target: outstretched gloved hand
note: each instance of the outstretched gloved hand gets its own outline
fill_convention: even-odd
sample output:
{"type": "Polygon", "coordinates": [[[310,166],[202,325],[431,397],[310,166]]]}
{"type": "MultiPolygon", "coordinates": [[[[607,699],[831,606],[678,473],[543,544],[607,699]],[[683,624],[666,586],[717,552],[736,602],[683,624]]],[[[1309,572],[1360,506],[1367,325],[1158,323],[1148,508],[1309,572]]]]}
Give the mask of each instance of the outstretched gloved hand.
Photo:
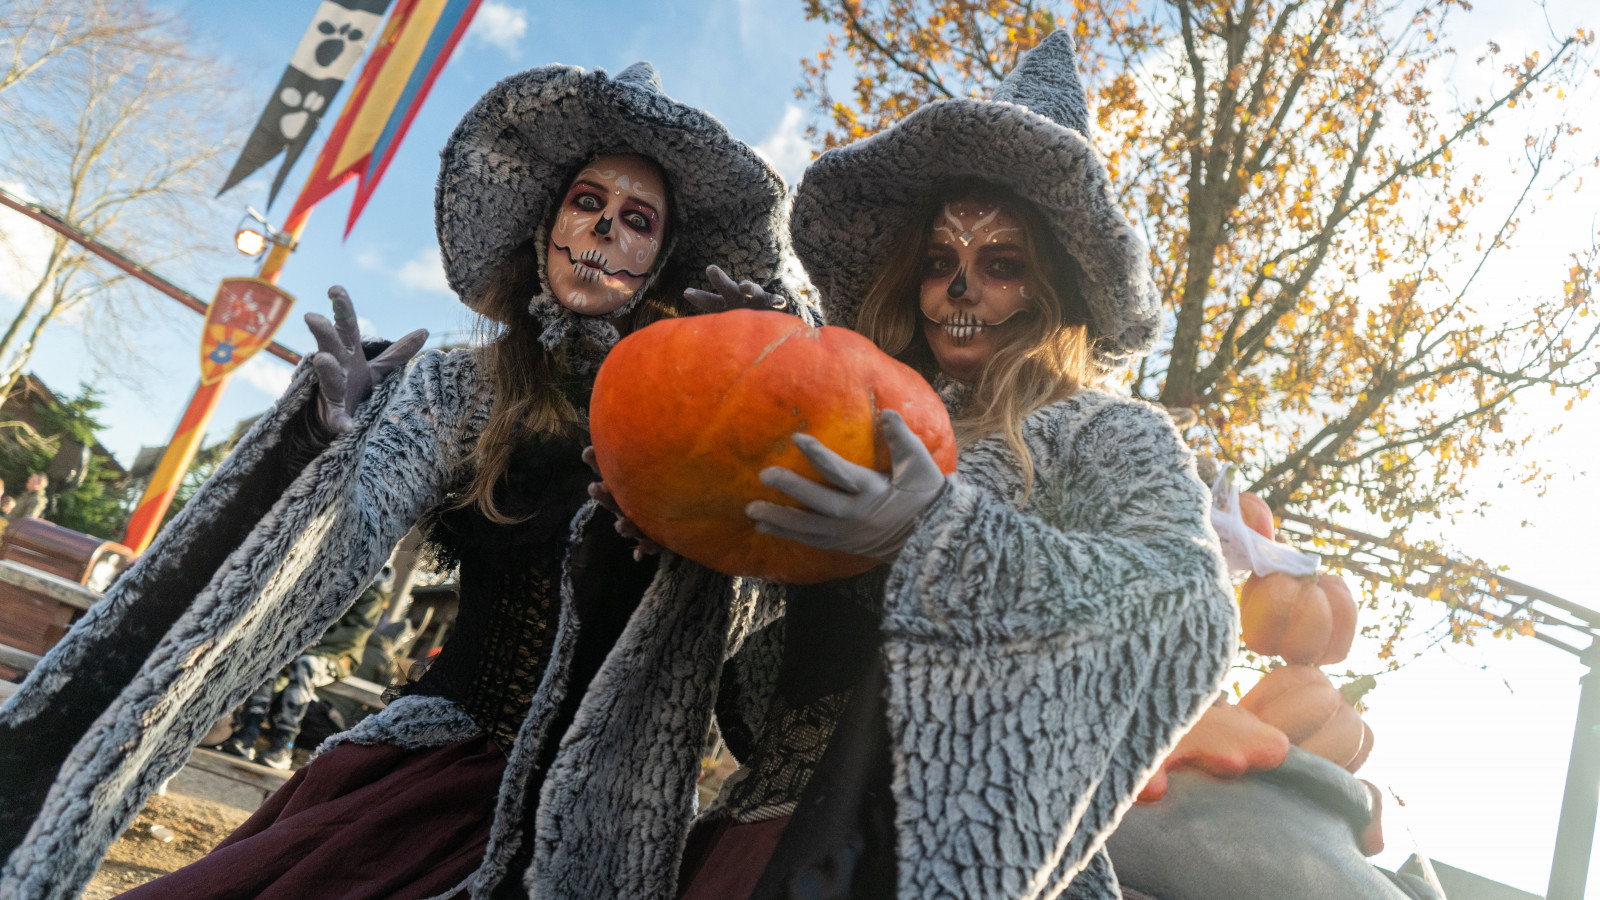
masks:
{"type": "Polygon", "coordinates": [[[693,288],[685,289],[684,295],[687,300],[703,312],[720,312],[735,309],[785,310],[789,301],[782,295],[769,293],[760,286],[748,280],[736,283],[718,266],[713,265],[706,268],[707,276],[715,291],[706,291],[693,288]]]}
{"type": "Polygon", "coordinates": [[[401,367],[418,352],[428,337],[427,329],[418,329],[397,340],[372,360],[367,360],[363,350],[353,305],[346,291],[341,286],[333,286],[327,293],[334,306],[334,322],[317,313],[307,313],[305,320],[319,348],[310,360],[318,379],[317,422],[324,430],[335,435],[349,432],[353,427],[352,415],[360,404],[371,394],[374,386],[401,367]]]}
{"type": "Polygon", "coordinates": [[[912,533],[919,516],[936,500],[946,485],[946,478],[923,444],[896,410],[883,412],[880,421],[891,455],[890,475],[845,460],[808,434],[794,434],[795,445],[837,490],[778,466],[761,471],[760,481],[803,503],[808,508],[800,509],[754,500],[745,509],[757,532],[795,540],[815,547],[846,552],[887,561],[894,558],[912,533]]]}

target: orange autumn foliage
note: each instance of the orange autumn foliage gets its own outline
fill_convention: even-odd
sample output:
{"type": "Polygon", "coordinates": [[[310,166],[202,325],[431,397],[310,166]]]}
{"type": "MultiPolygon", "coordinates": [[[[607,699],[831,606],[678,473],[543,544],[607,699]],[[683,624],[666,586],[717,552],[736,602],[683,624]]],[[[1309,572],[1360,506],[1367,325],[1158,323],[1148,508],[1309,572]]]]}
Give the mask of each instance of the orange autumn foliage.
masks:
{"type": "Polygon", "coordinates": [[[818,151],[867,138],[934,100],[990,96],[1023,54],[1055,30],[1070,30],[1079,51],[1093,134],[1120,203],[1141,222],[1156,290],[1168,312],[1160,346],[1128,374],[1127,389],[1137,397],[1197,412],[1208,451],[1237,465],[1252,489],[1279,511],[1335,521],[1345,511],[1366,511],[1398,558],[1362,574],[1391,613],[1372,624],[1386,666],[1401,664],[1401,635],[1432,616],[1414,605],[1437,602],[1458,642],[1485,628],[1505,637],[1532,630],[1527,622],[1497,625],[1477,613],[1471,592],[1494,590],[1493,565],[1479,562],[1430,578],[1440,546],[1406,534],[1409,522],[1469,510],[1469,475],[1484,462],[1509,461],[1529,483],[1554,477],[1526,443],[1543,428],[1517,411],[1527,398],[1550,394],[1572,411],[1600,382],[1600,247],[1585,228],[1572,233],[1563,263],[1532,256],[1512,299],[1476,271],[1516,263],[1518,227],[1535,205],[1581,187],[1590,160],[1575,136],[1590,114],[1570,104],[1594,83],[1592,26],[1548,33],[1530,45],[1472,41],[1482,52],[1466,52],[1458,25],[1492,13],[1455,0],[1342,0],[1146,3],[1126,0],[802,0],[807,16],[827,32],[804,56],[801,94],[816,117],[808,136],[818,151]],[[1476,88],[1460,96],[1449,75],[1459,64],[1476,88]]]}
{"type": "Polygon", "coordinates": [[[795,506],[795,500],[759,482],[759,472],[770,466],[783,466],[818,481],[824,480],[792,442],[794,432],[807,432],[849,461],[888,472],[891,456],[876,424],[881,410],[897,409],[946,473],[955,471],[956,445],[944,404],[919,374],[882,353],[867,338],[841,327],[810,328],[794,316],[768,311],[739,310],[660,321],[623,339],[613,348],[596,379],[589,422],[598,467],[621,508],[648,536],[666,548],[723,573],[798,583],[811,583],[859,574],[877,561],[756,533],[744,507],[755,499],[795,506]]]}

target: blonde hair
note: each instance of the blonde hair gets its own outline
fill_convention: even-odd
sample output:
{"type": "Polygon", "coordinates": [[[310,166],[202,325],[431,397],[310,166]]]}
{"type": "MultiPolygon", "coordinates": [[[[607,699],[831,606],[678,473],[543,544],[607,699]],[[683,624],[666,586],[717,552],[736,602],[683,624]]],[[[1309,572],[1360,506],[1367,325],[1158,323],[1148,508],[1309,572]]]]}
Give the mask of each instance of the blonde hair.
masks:
{"type": "Polygon", "coordinates": [[[1000,188],[980,183],[958,183],[930,196],[897,239],[879,275],[862,301],[855,328],[881,349],[931,379],[939,370],[924,336],[919,314],[922,274],[934,216],[946,202],[976,201],[1004,205],[1023,222],[1023,247],[1029,263],[1028,293],[1032,312],[986,362],[972,393],[951,420],[959,449],[998,432],[1021,464],[1024,502],[1031,491],[1035,466],[1022,436],[1022,421],[1037,409],[1071,396],[1094,378],[1095,371],[1087,332],[1088,312],[1077,285],[1082,275],[1075,261],[1053,239],[1046,223],[1033,205],[1000,188]]]}
{"type": "MultiPolygon", "coordinates": [[[[493,492],[507,470],[517,445],[527,437],[542,433],[559,433],[578,439],[584,430],[577,412],[560,387],[563,380],[572,378],[561,355],[545,349],[540,341],[541,327],[529,313],[529,303],[540,290],[537,235],[515,248],[493,273],[479,303],[473,337],[479,365],[495,388],[489,419],[471,451],[470,461],[476,468],[471,482],[456,500],[457,507],[476,505],[489,520],[505,525],[519,521],[500,512],[493,492]]],[[[690,311],[683,295],[684,283],[666,277],[669,270],[661,270],[663,276],[656,278],[631,314],[613,322],[624,335],[661,319],[685,315],[690,311]]],[[[669,184],[669,215],[673,208],[669,184]]],[[[668,260],[657,260],[658,270],[668,260]]]]}

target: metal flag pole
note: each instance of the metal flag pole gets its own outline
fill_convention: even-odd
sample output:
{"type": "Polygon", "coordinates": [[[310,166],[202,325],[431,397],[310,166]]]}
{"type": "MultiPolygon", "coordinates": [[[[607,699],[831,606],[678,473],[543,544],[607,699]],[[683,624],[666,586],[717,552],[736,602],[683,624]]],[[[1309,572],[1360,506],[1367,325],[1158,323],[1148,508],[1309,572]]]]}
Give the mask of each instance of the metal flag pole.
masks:
{"type": "MultiPolygon", "coordinates": [[[[222,348],[212,350],[209,356],[221,369],[214,378],[204,378],[193,395],[164,453],[130,519],[123,542],[137,553],[146,549],[157,532],[182,480],[199,448],[207,427],[235,368],[246,360],[257,347],[241,353],[235,345],[223,343],[222,348]]],[[[311,210],[307,208],[285,224],[281,236],[275,239],[254,280],[265,288],[275,285],[283,267],[305,227],[311,210]]],[[[242,279],[227,279],[209,309],[204,329],[207,333],[222,326],[218,320],[226,317],[229,285],[242,279]]],[[[284,301],[272,321],[261,323],[266,333],[251,335],[265,344],[287,315],[293,297],[272,287],[271,292],[284,301]]]]}

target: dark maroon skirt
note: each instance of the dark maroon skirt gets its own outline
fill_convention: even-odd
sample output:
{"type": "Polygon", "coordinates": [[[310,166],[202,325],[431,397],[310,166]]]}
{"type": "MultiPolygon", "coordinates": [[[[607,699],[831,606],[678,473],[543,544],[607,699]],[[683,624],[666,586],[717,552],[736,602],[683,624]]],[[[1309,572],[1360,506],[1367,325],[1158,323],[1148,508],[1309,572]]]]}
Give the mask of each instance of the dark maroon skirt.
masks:
{"type": "Polygon", "coordinates": [[[692,871],[683,873],[686,883],[680,889],[679,900],[745,900],[752,894],[792,817],[783,816],[771,820],[747,824],[722,823],[715,827],[692,871]]]}
{"type": "Polygon", "coordinates": [[[235,832],[205,857],[184,868],[121,895],[132,900],[250,900],[417,900],[442,894],[464,881],[478,866],[485,852],[506,759],[485,735],[440,747],[408,750],[388,745],[340,744],[300,770],[235,832]]]}

